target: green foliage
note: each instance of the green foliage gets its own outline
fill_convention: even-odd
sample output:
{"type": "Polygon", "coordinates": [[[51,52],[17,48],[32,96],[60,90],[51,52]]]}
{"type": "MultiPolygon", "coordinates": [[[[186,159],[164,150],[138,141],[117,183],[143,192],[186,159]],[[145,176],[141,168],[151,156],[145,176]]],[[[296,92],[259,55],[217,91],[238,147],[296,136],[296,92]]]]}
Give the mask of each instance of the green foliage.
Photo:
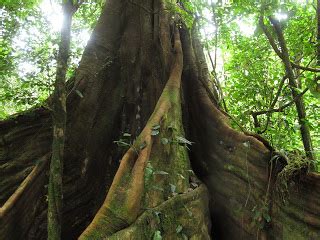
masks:
{"type": "Polygon", "coordinates": [[[164,171],[156,171],[152,174],[159,175],[167,175],[170,174],[164,171]]]}
{"type": "Polygon", "coordinates": [[[183,137],[179,136],[178,137],[177,135],[176,140],[179,144],[186,145],[192,145],[192,142],[188,140],[183,137]]]}
{"type": "Polygon", "coordinates": [[[310,90],[311,93],[315,98],[320,99],[320,83],[315,80],[316,78],[315,76],[313,79],[309,78],[306,78],[306,85],[310,90]]]}
{"type": "MultiPolygon", "coordinates": [[[[267,114],[262,114],[257,117],[259,124],[255,124],[251,113],[268,110],[277,93],[281,81],[285,73],[281,59],[275,54],[258,23],[259,18],[263,12],[264,16],[273,15],[281,19],[281,24],[292,61],[300,65],[315,67],[316,41],[316,12],[311,2],[299,3],[292,1],[260,1],[249,0],[245,1],[234,1],[227,5],[217,4],[203,7],[210,13],[218,35],[217,39],[207,34],[203,34],[205,46],[208,52],[214,55],[218,50],[218,56],[216,60],[220,66],[212,66],[215,76],[217,76],[223,87],[224,99],[228,111],[242,127],[251,132],[257,132],[265,130],[263,134],[276,149],[285,149],[289,152],[298,151],[303,153],[303,147],[299,130],[300,126],[297,119],[297,114],[294,103],[280,112],[276,112],[270,115],[270,121],[267,120],[267,114]]],[[[319,146],[320,142],[319,127],[320,110],[319,105],[319,83],[313,73],[299,70],[295,73],[299,75],[297,92],[302,92],[307,86],[310,90],[303,96],[306,107],[307,117],[306,121],[310,128],[315,152],[318,158],[320,157],[319,146]]],[[[291,91],[286,80],[274,108],[279,108],[292,100],[291,91]]],[[[269,30],[273,30],[270,24],[266,21],[269,30]]],[[[211,27],[203,23],[202,27],[211,27]]],[[[239,127],[233,122],[235,128],[239,127]]],[[[275,34],[271,32],[276,40],[275,34]]]]}
{"type": "Polygon", "coordinates": [[[123,133],[122,137],[118,140],[113,142],[115,143],[119,146],[118,147],[122,148],[127,149],[131,147],[133,147],[133,145],[131,139],[131,134],[127,133],[123,133]]]}
{"type": "Polygon", "coordinates": [[[265,204],[263,204],[262,207],[258,208],[255,206],[252,211],[253,213],[253,224],[257,226],[260,230],[264,228],[266,224],[267,223],[271,222],[271,217],[269,214],[269,209],[267,205],[265,204]]]}
{"type": "Polygon", "coordinates": [[[162,238],[161,232],[158,230],[154,233],[153,240],[161,240],[162,238]]]}
{"type": "Polygon", "coordinates": [[[18,13],[19,11],[19,15],[22,16],[24,15],[25,11],[30,9],[36,5],[41,1],[37,0],[19,1],[15,0],[2,0],[0,4],[0,8],[5,9],[11,12],[15,11],[16,12],[18,13]]]}
{"type": "Polygon", "coordinates": [[[183,229],[184,228],[180,225],[178,225],[176,229],[176,233],[180,233],[183,229]]]}
{"type": "Polygon", "coordinates": [[[152,127],[151,130],[151,135],[153,136],[157,136],[160,132],[160,125],[156,125],[152,127]]]}
{"type": "Polygon", "coordinates": [[[165,145],[169,143],[169,140],[166,138],[162,138],[161,141],[162,144],[165,145]]]}
{"type": "MultiPolygon", "coordinates": [[[[4,119],[9,115],[42,104],[52,92],[55,78],[56,64],[56,58],[58,49],[59,35],[59,29],[53,29],[52,24],[56,24],[57,21],[61,16],[49,14],[61,14],[61,11],[55,12],[56,7],[59,9],[59,1],[22,1],[13,0],[9,1],[2,1],[0,8],[1,39],[0,44],[0,73],[1,77],[0,86],[0,119],[4,119]]],[[[104,1],[99,0],[95,1],[84,1],[73,18],[71,50],[68,77],[72,76],[75,68],[77,67],[85,45],[81,37],[84,35],[89,35],[101,11],[104,1]]],[[[83,95],[78,93],[80,97],[83,95]]]]}

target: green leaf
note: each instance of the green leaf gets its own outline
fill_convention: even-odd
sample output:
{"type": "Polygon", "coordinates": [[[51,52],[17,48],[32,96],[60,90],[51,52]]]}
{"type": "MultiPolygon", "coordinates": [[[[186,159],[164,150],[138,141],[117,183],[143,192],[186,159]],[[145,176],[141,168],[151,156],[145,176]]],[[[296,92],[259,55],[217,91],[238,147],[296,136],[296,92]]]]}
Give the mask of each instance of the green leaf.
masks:
{"type": "Polygon", "coordinates": [[[175,193],[176,187],[176,186],[172,184],[168,184],[170,185],[171,192],[174,193],[175,193]]]}
{"type": "Polygon", "coordinates": [[[153,125],[151,129],[154,130],[159,130],[160,129],[160,125],[154,125],[154,127],[153,125]]]}
{"type": "Polygon", "coordinates": [[[151,133],[152,136],[155,136],[159,134],[159,130],[152,130],[151,133]]]}
{"type": "Polygon", "coordinates": [[[84,98],[83,94],[78,90],[75,90],[76,94],[81,98],[84,98]]]}
{"type": "Polygon", "coordinates": [[[268,223],[272,220],[271,219],[270,215],[266,212],[263,213],[263,217],[268,223]]]}
{"type": "Polygon", "coordinates": [[[131,137],[131,134],[129,133],[124,133],[123,136],[126,137],[131,137]]]}
{"type": "Polygon", "coordinates": [[[145,141],[139,146],[140,150],[144,149],[146,146],[147,145],[145,141]]]}
{"type": "Polygon", "coordinates": [[[120,147],[129,147],[132,145],[121,140],[118,141],[112,141],[115,143],[120,147]]]}
{"type": "Polygon", "coordinates": [[[178,227],[176,229],[176,233],[180,233],[183,229],[184,228],[180,225],[178,225],[178,227]]]}
{"type": "Polygon", "coordinates": [[[193,142],[192,142],[188,140],[183,137],[179,136],[177,136],[176,139],[178,142],[179,143],[190,145],[192,145],[193,142]]]}
{"type": "Polygon", "coordinates": [[[154,233],[153,240],[162,240],[162,236],[160,231],[158,230],[154,233]]]}
{"type": "Polygon", "coordinates": [[[306,84],[309,89],[311,93],[315,98],[320,99],[320,83],[317,83],[314,79],[308,78],[306,80],[306,84]]]}
{"type": "Polygon", "coordinates": [[[166,138],[162,138],[161,141],[162,144],[165,145],[169,143],[169,140],[166,138]]]}
{"type": "Polygon", "coordinates": [[[152,175],[153,173],[153,168],[150,162],[148,162],[145,170],[145,175],[147,181],[152,175]]]}
{"type": "Polygon", "coordinates": [[[168,175],[170,174],[164,171],[155,171],[154,174],[163,175],[168,175]]]}
{"type": "Polygon", "coordinates": [[[183,179],[185,179],[185,178],[182,174],[178,173],[176,174],[183,179]]]}

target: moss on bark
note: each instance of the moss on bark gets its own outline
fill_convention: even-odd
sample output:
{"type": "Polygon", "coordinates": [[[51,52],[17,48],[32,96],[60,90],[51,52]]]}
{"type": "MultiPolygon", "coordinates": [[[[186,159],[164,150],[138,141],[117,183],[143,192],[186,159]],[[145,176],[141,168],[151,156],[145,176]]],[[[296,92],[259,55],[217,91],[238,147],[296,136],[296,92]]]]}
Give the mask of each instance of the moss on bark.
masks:
{"type": "MultiPolygon", "coordinates": [[[[99,239],[106,238],[134,223],[139,215],[143,213],[145,209],[154,208],[166,201],[172,196],[185,193],[191,188],[190,183],[190,165],[188,155],[186,149],[188,140],[184,139],[184,131],[182,127],[181,99],[180,95],[181,77],[183,66],[183,56],[179,31],[174,25],[175,30],[174,37],[174,47],[171,51],[174,55],[174,60],[169,79],[150,118],[145,127],[137,139],[121,160],[120,166],[105,201],[92,222],[79,238],[82,239],[99,239]]],[[[210,231],[205,227],[206,234],[210,231]]],[[[169,226],[168,222],[164,225],[169,226]]]]}

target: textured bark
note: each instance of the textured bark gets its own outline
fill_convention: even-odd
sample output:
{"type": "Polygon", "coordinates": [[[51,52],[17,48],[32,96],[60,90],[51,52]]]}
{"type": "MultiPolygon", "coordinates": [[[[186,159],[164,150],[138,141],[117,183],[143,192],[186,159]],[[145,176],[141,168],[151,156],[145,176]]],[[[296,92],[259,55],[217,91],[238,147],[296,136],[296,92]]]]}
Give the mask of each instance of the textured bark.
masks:
{"type": "Polygon", "coordinates": [[[70,49],[71,31],[72,18],[74,11],[74,6],[73,1],[69,0],[62,3],[64,18],[61,34],[61,38],[59,46],[59,52],[57,60],[57,66],[55,86],[53,96],[52,113],[53,135],[49,176],[48,193],[48,240],[57,240],[61,239],[61,222],[63,198],[62,192],[63,190],[62,182],[63,172],[63,162],[65,142],[65,136],[67,115],[66,110],[66,74],[68,67],[68,62],[70,49]]]}
{"type": "MultiPolygon", "coordinates": [[[[172,75],[177,54],[173,50],[174,22],[170,11],[158,0],[121,1],[109,0],[99,20],[87,47],[75,76],[70,82],[67,104],[68,116],[63,178],[64,194],[62,239],[86,238],[99,239],[103,236],[112,239],[149,239],[160,234],[165,239],[209,239],[294,239],[294,232],[303,239],[317,239],[319,235],[319,174],[304,174],[298,170],[288,186],[289,195],[283,198],[278,186],[283,182],[278,175],[286,172],[285,160],[271,161],[272,151],[256,138],[239,133],[229,127],[225,116],[210,99],[207,86],[207,72],[200,43],[195,35],[184,28],[180,29],[183,63],[181,81],[183,89],[166,91],[172,75]],[[126,154],[112,142],[120,139],[124,133],[130,133],[133,141],[137,136],[137,141],[126,154]],[[173,141],[163,145],[162,138],[174,140],[185,135],[193,143],[189,150],[173,141]],[[150,133],[159,122],[160,132],[153,137],[150,133]],[[189,159],[193,170],[204,185],[195,178],[190,170],[189,159]],[[104,220],[111,222],[106,229],[104,220]],[[171,125],[178,130],[171,133],[171,125]],[[158,183],[160,188],[151,188],[158,183]],[[83,99],[78,95],[77,91],[81,92],[83,99]],[[209,234],[211,222],[213,230],[209,234]],[[267,223],[269,214],[272,220],[267,223]]],[[[47,238],[45,188],[48,181],[48,159],[51,154],[51,123],[48,111],[44,109],[36,109],[0,124],[1,145],[0,164],[0,197],[2,206],[0,212],[0,239],[43,239],[47,238]]],[[[179,80],[179,74],[174,77],[179,80]]]]}
{"type": "MultiPolygon", "coordinates": [[[[182,208],[192,204],[197,217],[201,219],[206,219],[207,205],[199,203],[190,197],[185,203],[181,203],[188,191],[193,191],[192,184],[198,184],[189,179],[192,177],[189,160],[186,149],[186,143],[178,141],[184,140],[184,133],[182,127],[182,121],[180,95],[181,77],[183,66],[183,57],[179,31],[173,24],[174,31],[174,48],[169,51],[175,54],[169,79],[159,99],[154,111],[143,130],[133,145],[122,158],[120,166],[104,203],[89,226],[78,239],[115,239],[122,236],[132,237],[141,235],[149,239],[157,233],[167,237],[183,235],[174,230],[180,226],[190,236],[184,235],[190,238],[197,236],[202,239],[209,239],[208,221],[198,230],[193,224],[186,226],[184,219],[188,219],[188,211],[182,208]],[[164,223],[158,223],[158,228],[154,226],[147,230],[144,224],[134,224],[138,218],[147,208],[157,212],[169,219],[163,219],[164,223]],[[179,206],[182,215],[180,220],[173,218],[174,214],[165,208],[154,209],[164,203],[177,194],[182,197],[169,201],[179,206]],[[137,225],[132,229],[120,233],[116,233],[132,224],[137,225]]],[[[206,191],[200,191],[196,196],[201,199],[206,197],[206,191]]],[[[155,216],[149,216],[149,221],[156,221],[155,216]]]]}

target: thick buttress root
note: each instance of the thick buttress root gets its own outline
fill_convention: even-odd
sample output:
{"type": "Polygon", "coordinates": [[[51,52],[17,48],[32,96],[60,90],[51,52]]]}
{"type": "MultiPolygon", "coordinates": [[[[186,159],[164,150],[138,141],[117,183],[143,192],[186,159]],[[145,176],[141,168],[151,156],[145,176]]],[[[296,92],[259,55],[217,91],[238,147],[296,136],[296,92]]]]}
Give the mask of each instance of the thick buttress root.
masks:
{"type": "Polygon", "coordinates": [[[23,234],[27,235],[25,228],[16,227],[19,226],[28,225],[28,222],[32,221],[36,222],[35,217],[44,209],[39,209],[37,208],[43,200],[40,196],[42,195],[44,189],[42,184],[40,183],[45,181],[46,177],[46,169],[48,165],[50,154],[47,154],[41,158],[39,162],[15,191],[8,199],[0,209],[0,239],[2,239],[1,237],[9,236],[13,239],[19,238],[19,234],[23,234]]]}
{"type": "MultiPolygon", "coordinates": [[[[189,191],[192,191],[189,181],[192,172],[190,168],[185,142],[181,141],[184,135],[182,125],[180,94],[181,77],[183,65],[182,51],[180,37],[178,29],[176,29],[174,35],[174,62],[169,79],[157,104],[154,111],[143,130],[135,142],[122,158],[120,165],[104,203],[91,223],[83,233],[79,239],[100,239],[108,237],[112,238],[113,234],[131,225],[144,210],[153,208],[173,197],[179,194],[185,194],[189,191]]],[[[208,228],[206,227],[197,232],[204,239],[208,238],[208,228]]],[[[201,206],[199,215],[203,215],[202,219],[206,219],[204,214],[206,206],[201,206]]],[[[146,235],[161,234],[169,234],[158,232],[154,229],[146,235]]],[[[205,188],[200,191],[203,198],[206,199],[205,188]]],[[[177,227],[181,226],[176,222],[177,227]]],[[[186,216],[189,213],[185,211],[186,216]]]]}
{"type": "Polygon", "coordinates": [[[300,179],[289,182],[287,186],[279,192],[276,187],[279,177],[279,172],[284,171],[282,160],[272,161],[272,150],[260,140],[252,136],[248,136],[233,129],[228,125],[226,117],[210,99],[206,89],[198,79],[204,78],[196,63],[201,62],[201,52],[196,49],[197,38],[190,39],[187,34],[182,35],[185,65],[183,76],[186,89],[188,116],[188,122],[190,126],[187,133],[191,141],[195,142],[191,149],[191,158],[192,166],[198,176],[206,185],[210,194],[210,207],[213,230],[213,238],[221,239],[320,239],[320,203],[319,199],[320,189],[320,175],[316,173],[302,174],[300,179]],[[287,196],[283,196],[283,192],[288,192],[287,196]]]}

